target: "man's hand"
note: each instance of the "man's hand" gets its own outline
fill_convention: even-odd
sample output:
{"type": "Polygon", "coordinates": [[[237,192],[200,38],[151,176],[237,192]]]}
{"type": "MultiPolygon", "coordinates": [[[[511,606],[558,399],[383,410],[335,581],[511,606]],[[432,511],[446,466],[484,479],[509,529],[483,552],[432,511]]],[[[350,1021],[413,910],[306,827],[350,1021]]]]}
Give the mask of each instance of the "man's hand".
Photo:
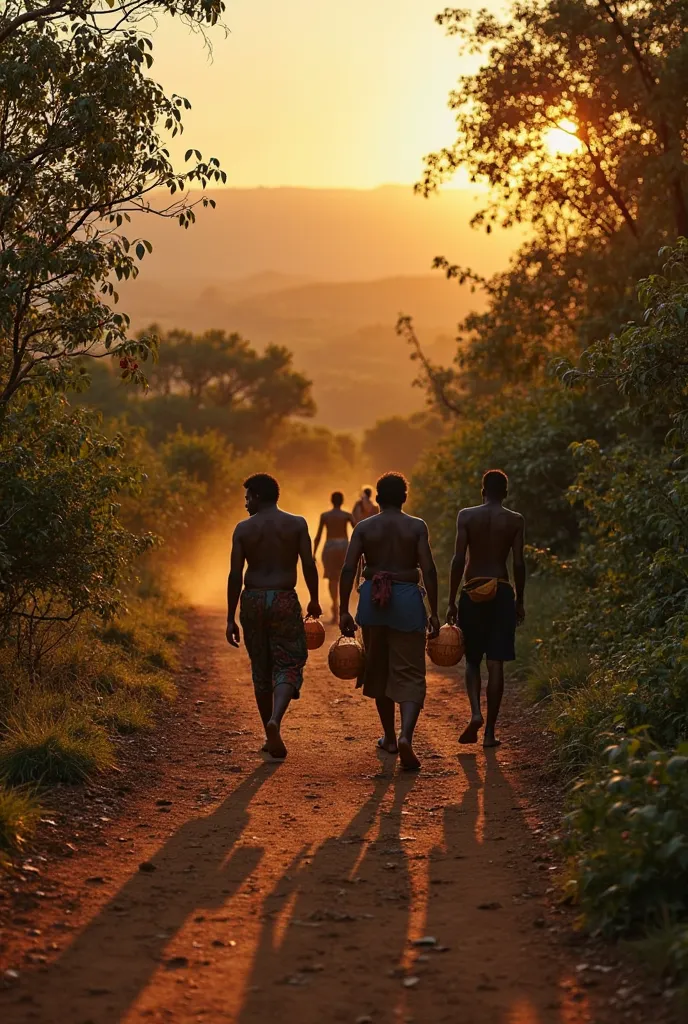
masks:
{"type": "Polygon", "coordinates": [[[518,626],[522,625],[525,620],[526,615],[523,601],[516,602],[516,620],[518,626]]]}
{"type": "Polygon", "coordinates": [[[317,619],[321,617],[322,613],[322,609],[318,601],[314,600],[310,600],[307,607],[307,616],[317,619]]]}
{"type": "Polygon", "coordinates": [[[348,612],[342,612],[340,615],[339,624],[342,635],[352,637],[355,635],[358,627],[352,615],[348,612]]]}
{"type": "Polygon", "coordinates": [[[228,643],[233,647],[238,648],[241,640],[241,636],[239,628],[235,620],[233,618],[232,620],[228,620],[226,632],[226,638],[228,643]]]}
{"type": "Polygon", "coordinates": [[[458,615],[458,611],[457,604],[454,600],[454,602],[450,602],[447,608],[446,619],[446,623],[451,625],[455,625],[457,621],[458,615]]]}
{"type": "Polygon", "coordinates": [[[436,615],[428,617],[427,626],[427,639],[434,639],[439,635],[440,625],[439,619],[436,615]]]}

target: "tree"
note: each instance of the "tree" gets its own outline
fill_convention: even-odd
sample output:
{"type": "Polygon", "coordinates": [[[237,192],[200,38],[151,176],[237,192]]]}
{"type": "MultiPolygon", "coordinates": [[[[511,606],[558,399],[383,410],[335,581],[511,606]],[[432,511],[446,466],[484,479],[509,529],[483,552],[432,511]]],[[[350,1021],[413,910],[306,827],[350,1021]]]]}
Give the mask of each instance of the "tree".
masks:
{"type": "Polygon", "coordinates": [[[189,201],[187,186],[226,180],[215,157],[205,161],[196,149],[187,150],[188,171],[176,172],[164,145],[161,133],[176,135],[183,130],[182,113],[190,104],[180,96],[167,97],[147,73],[152,65],[152,43],[144,31],[144,17],[167,11],[199,26],[216,24],[224,7],[221,0],[114,0],[112,7],[89,0],[53,0],[40,4],[9,0],[0,16],[0,409],[33,380],[61,388],[84,380],[84,372],[75,365],[83,357],[117,356],[123,378],[144,381],[139,363],[156,350],[154,338],[129,339],[127,317],[113,308],[118,299],[115,282],[135,276],[150,245],[144,239],[129,239],[125,232],[131,212],[144,212],[177,219],[184,228],[193,223],[195,202],[189,201]],[[159,189],[167,192],[168,201],[161,202],[159,189]]]}
{"type": "Polygon", "coordinates": [[[445,10],[436,20],[461,41],[465,52],[483,54],[486,60],[476,74],[463,75],[449,101],[456,114],[457,136],[453,145],[428,157],[421,189],[428,191],[462,165],[474,179],[487,182],[492,190],[489,206],[477,215],[476,222],[557,224],[562,232],[586,233],[610,239],[623,224],[632,239],[640,238],[648,215],[676,235],[688,234],[688,177],[685,164],[686,116],[688,101],[688,50],[685,45],[688,9],[682,0],[513,0],[504,21],[486,11],[445,10]],[[572,144],[559,151],[568,133],[572,144]]]}
{"type": "Polygon", "coordinates": [[[6,412],[0,450],[0,643],[11,639],[22,658],[35,670],[42,656],[68,635],[86,610],[105,618],[112,617],[122,604],[127,583],[131,580],[133,561],[153,543],[151,534],[130,532],[120,519],[120,499],[139,490],[142,475],[126,461],[124,439],[118,435],[109,439],[99,432],[96,417],[85,409],[70,409],[63,397],[39,395],[25,391],[6,412]]]}
{"type": "Polygon", "coordinates": [[[506,272],[487,279],[440,256],[435,263],[451,278],[486,291],[489,309],[468,317],[461,326],[454,372],[425,375],[437,402],[443,394],[464,410],[486,405],[497,392],[522,394],[532,383],[540,384],[554,354],[575,358],[593,342],[639,314],[635,282],[649,271],[658,245],[688,231],[686,145],[688,138],[688,49],[685,45],[688,11],[685,0],[628,0],[612,3],[602,0],[520,0],[511,4],[504,22],[490,14],[447,9],[437,20],[460,39],[465,52],[482,54],[483,63],[475,73],[463,76],[450,99],[458,123],[455,143],[428,158],[419,190],[427,195],[460,166],[489,189],[487,203],[473,221],[477,225],[529,223],[534,231],[506,272]]]}
{"type": "MultiPolygon", "coordinates": [[[[292,353],[285,347],[269,344],[261,354],[240,334],[211,329],[198,336],[180,329],[161,334],[162,348],[159,362],[151,369],[149,394],[142,398],[134,395],[121,404],[121,411],[133,422],[143,425],[153,443],[160,442],[180,428],[189,433],[205,430],[219,431],[238,451],[263,449],[290,417],[312,417],[315,411],[311,381],[294,369],[292,353]]],[[[158,333],[159,329],[153,324],[141,337],[158,333]]]]}

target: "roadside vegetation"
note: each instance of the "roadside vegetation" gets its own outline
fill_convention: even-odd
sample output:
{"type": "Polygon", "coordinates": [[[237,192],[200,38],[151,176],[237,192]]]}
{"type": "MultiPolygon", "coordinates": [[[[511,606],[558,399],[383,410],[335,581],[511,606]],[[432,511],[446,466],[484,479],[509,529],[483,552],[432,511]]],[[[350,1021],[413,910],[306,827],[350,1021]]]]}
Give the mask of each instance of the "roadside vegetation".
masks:
{"type": "Polygon", "coordinates": [[[532,0],[512,6],[504,17],[447,10],[437,19],[467,50],[481,53],[482,67],[461,79],[452,98],[458,128],[456,142],[428,159],[419,191],[430,192],[460,167],[489,187],[485,209],[475,217],[478,228],[527,221],[532,234],[507,271],[487,281],[440,255],[436,265],[452,280],[473,282],[488,298],[488,308],[462,323],[452,367],[431,364],[408,316],[398,324],[419,365],[431,412],[444,418],[447,435],[422,458],[414,479],[415,508],[429,520],[440,563],[449,561],[457,507],[477,501],[481,472],[500,465],[512,478],[511,505],[525,514],[530,545],[530,618],[521,637],[522,664],[516,669],[530,698],[539,705],[554,738],[554,758],[570,796],[562,831],[568,867],[564,897],[579,907],[582,925],[594,932],[633,939],[673,984],[688,981],[688,835],[685,804],[688,791],[688,400],[688,239],[686,11],[680,3],[558,3],[532,0]]]}

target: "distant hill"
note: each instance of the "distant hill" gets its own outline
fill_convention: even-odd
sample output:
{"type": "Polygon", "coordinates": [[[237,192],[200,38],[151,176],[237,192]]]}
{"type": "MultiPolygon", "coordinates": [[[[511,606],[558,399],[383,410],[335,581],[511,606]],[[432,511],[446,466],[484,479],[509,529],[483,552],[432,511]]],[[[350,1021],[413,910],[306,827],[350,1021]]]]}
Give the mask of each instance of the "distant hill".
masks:
{"type": "Polygon", "coordinates": [[[433,256],[443,254],[486,274],[503,267],[520,237],[513,233],[487,235],[471,230],[468,222],[476,207],[473,194],[452,190],[424,202],[409,189],[395,186],[366,191],[290,189],[224,190],[212,193],[218,204],[216,211],[200,210],[197,224],[184,232],[174,224],[150,216],[133,222],[131,233],[151,240],[154,254],[145,258],[139,279],[120,288],[123,309],[131,315],[135,329],[155,322],[164,328],[181,327],[197,332],[213,327],[239,331],[260,348],[273,341],[293,350],[296,365],[313,379],[319,422],[337,429],[362,430],[380,417],[422,408],[423,392],[409,387],[417,371],[394,328],[399,312],[413,316],[424,344],[438,362],[452,359],[456,326],[469,310],[482,307],[483,297],[429,272],[433,256]]]}
{"type": "Polygon", "coordinates": [[[480,194],[466,190],[448,189],[426,200],[405,186],[389,186],[368,190],[334,190],[274,188],[208,190],[207,195],[217,202],[215,210],[198,208],[196,224],[186,231],[173,222],[150,216],[134,217],[131,233],[151,240],[155,252],[144,261],[141,283],[148,278],[223,282],[269,271],[321,281],[357,281],[428,273],[435,255],[443,255],[487,274],[503,267],[523,234],[517,231],[487,233],[470,228],[470,219],[480,207],[480,194]]]}

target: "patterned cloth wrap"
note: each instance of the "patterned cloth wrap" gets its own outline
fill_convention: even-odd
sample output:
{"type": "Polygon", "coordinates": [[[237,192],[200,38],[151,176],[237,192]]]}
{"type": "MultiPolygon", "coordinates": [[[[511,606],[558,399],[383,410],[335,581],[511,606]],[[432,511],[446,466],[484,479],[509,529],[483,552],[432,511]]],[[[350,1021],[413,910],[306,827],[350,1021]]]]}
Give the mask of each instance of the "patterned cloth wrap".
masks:
{"type": "Polygon", "coordinates": [[[299,698],[303,679],[303,669],[307,659],[307,647],[301,606],[294,590],[244,590],[241,595],[240,610],[240,620],[244,635],[244,639],[251,662],[254,688],[256,693],[271,693],[277,685],[288,684],[294,688],[294,699],[299,698]]]}

